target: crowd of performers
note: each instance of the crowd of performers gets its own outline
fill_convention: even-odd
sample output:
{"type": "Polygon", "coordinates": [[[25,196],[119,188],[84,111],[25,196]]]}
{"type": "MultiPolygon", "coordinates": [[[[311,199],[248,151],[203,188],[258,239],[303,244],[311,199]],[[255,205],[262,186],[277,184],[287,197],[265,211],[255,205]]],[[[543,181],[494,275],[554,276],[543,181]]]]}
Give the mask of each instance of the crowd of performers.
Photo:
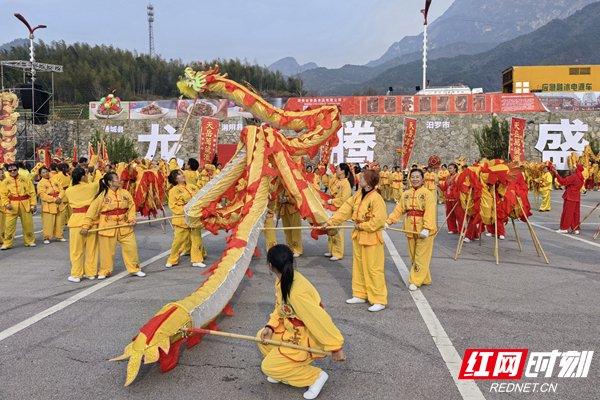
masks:
{"type": "MultiPolygon", "coordinates": [[[[432,283],[430,267],[435,238],[443,225],[447,224],[447,233],[459,235],[466,242],[477,240],[483,234],[505,239],[508,219],[524,219],[531,215],[528,193],[533,191],[541,213],[551,210],[550,192],[562,187],[564,201],[559,232],[579,234],[581,194],[586,190],[598,190],[600,183],[598,161],[571,156],[569,173],[562,177],[550,163],[507,163],[501,160],[481,160],[469,165],[461,158],[446,166],[433,159],[426,168],[414,165],[407,171],[373,163],[363,167],[349,164],[306,166],[305,179],[320,192],[332,214],[326,224],[315,228],[328,234],[327,251],[323,254],[334,262],[346,257],[343,226],[352,220],[352,297],[345,301],[349,304],[369,304],[368,311],[375,312],[384,310],[388,303],[384,266],[384,230],[399,222],[406,235],[410,259],[409,291],[432,283]],[[438,204],[444,204],[446,219],[442,225],[437,219],[438,204]],[[386,201],[396,204],[389,214],[386,201]]],[[[84,279],[104,279],[112,274],[117,242],[121,245],[125,268],[130,274],[141,277],[145,276],[140,267],[135,234],[136,215],[155,216],[167,205],[175,216],[172,220],[174,236],[165,268],[177,266],[183,255],[189,254],[192,266],[203,268],[206,252],[202,243],[201,226],[191,225],[183,216],[183,208],[197,192],[219,172],[220,165],[208,164],[201,169],[197,160],[191,158],[181,169],[174,159],[168,162],[140,160],[117,164],[91,157],[68,163],[58,160],[49,166],[40,163],[29,172],[21,162],[0,167],[0,229],[3,250],[13,248],[17,218],[22,222],[24,246],[36,247],[32,216],[41,202],[42,236],[44,244],[67,241],[63,236],[64,225],[68,226],[71,269],[68,280],[76,283],[84,279]]],[[[269,267],[275,275],[275,308],[266,325],[257,335],[264,339],[275,339],[308,345],[317,343],[337,361],[345,359],[342,335],[322,306],[318,292],[302,274],[294,270],[294,259],[303,255],[303,238],[300,229],[285,229],[285,245],[277,244],[275,227],[299,228],[302,223],[297,204],[280,184],[273,183],[264,233],[269,267]]],[[[310,400],[318,395],[328,377],[325,372],[311,364],[318,356],[302,351],[261,344],[259,348],[264,357],[261,367],[270,382],[309,388],[303,396],[310,400]]]]}

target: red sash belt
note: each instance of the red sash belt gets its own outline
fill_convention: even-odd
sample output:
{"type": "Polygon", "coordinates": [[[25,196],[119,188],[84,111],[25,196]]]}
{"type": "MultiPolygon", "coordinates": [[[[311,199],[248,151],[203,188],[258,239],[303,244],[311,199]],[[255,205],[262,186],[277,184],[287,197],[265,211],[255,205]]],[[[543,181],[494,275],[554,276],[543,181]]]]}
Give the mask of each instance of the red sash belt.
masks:
{"type": "Polygon", "coordinates": [[[304,324],[300,319],[296,318],[288,318],[288,319],[292,324],[295,327],[302,327],[306,326],[304,324]]]}
{"type": "Polygon", "coordinates": [[[108,210],[110,211],[105,211],[101,212],[102,215],[111,216],[116,216],[125,214],[128,210],[128,208],[117,208],[119,209],[108,210]]]}
{"type": "Polygon", "coordinates": [[[27,200],[31,197],[28,195],[24,195],[18,196],[10,195],[8,196],[11,201],[20,201],[27,200]]]}
{"type": "Polygon", "coordinates": [[[53,197],[58,197],[60,193],[58,192],[55,192],[48,194],[53,197]]]}
{"type": "Polygon", "coordinates": [[[424,211],[420,210],[408,210],[406,214],[407,216],[412,217],[423,217],[424,215],[424,211]]]}
{"type": "Polygon", "coordinates": [[[90,206],[83,206],[85,207],[73,208],[71,209],[73,213],[86,213],[89,207],[90,206]]]}

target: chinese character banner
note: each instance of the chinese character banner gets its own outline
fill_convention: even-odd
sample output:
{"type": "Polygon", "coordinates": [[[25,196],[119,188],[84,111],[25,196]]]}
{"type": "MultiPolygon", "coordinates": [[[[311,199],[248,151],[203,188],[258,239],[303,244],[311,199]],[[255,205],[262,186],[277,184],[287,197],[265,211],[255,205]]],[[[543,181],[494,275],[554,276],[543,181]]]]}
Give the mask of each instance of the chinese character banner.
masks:
{"type": "Polygon", "coordinates": [[[509,158],[514,161],[525,161],[525,132],[527,120],[520,118],[514,118],[514,116],[511,120],[511,127],[509,139],[509,158]]]}
{"type": "Polygon", "coordinates": [[[217,151],[218,134],[220,127],[220,123],[219,119],[210,117],[202,117],[200,126],[199,143],[199,161],[201,166],[212,163],[217,151]]]}
{"type": "Polygon", "coordinates": [[[404,133],[402,149],[403,149],[402,158],[402,168],[406,169],[408,165],[412,152],[414,145],[416,135],[417,127],[417,120],[413,118],[404,118],[404,133]]]}

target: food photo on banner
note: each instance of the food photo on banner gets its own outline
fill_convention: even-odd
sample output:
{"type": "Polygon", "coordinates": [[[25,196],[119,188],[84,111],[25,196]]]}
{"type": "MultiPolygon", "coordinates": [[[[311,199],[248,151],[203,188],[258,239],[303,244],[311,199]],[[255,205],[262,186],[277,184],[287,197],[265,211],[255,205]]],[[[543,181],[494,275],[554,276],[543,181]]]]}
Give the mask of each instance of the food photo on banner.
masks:
{"type": "Polygon", "coordinates": [[[227,117],[227,111],[228,101],[219,99],[205,99],[187,100],[183,99],[178,101],[177,108],[177,117],[187,117],[190,113],[192,117],[213,117],[222,119],[227,117]]]}
{"type": "Polygon", "coordinates": [[[138,101],[129,103],[129,119],[152,119],[173,118],[177,118],[177,100],[156,100],[154,101],[138,101]]]}

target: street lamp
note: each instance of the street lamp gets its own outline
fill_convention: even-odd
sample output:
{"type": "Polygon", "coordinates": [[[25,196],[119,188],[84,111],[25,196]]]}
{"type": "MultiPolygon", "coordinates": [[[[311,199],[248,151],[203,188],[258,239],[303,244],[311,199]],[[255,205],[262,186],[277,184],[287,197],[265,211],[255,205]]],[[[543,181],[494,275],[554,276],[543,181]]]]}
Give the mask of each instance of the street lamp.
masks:
{"type": "Polygon", "coordinates": [[[34,62],[35,64],[34,51],[34,32],[38,29],[47,28],[47,25],[38,25],[33,28],[31,26],[25,18],[19,13],[15,13],[14,16],[18,19],[28,28],[29,34],[30,48],[29,46],[30,54],[31,72],[32,86],[35,81],[35,69],[34,62]]]}
{"type": "Polygon", "coordinates": [[[432,0],[425,0],[425,8],[420,11],[424,17],[424,21],[423,44],[423,70],[422,89],[427,89],[427,37],[428,17],[428,13],[432,0]]]}

